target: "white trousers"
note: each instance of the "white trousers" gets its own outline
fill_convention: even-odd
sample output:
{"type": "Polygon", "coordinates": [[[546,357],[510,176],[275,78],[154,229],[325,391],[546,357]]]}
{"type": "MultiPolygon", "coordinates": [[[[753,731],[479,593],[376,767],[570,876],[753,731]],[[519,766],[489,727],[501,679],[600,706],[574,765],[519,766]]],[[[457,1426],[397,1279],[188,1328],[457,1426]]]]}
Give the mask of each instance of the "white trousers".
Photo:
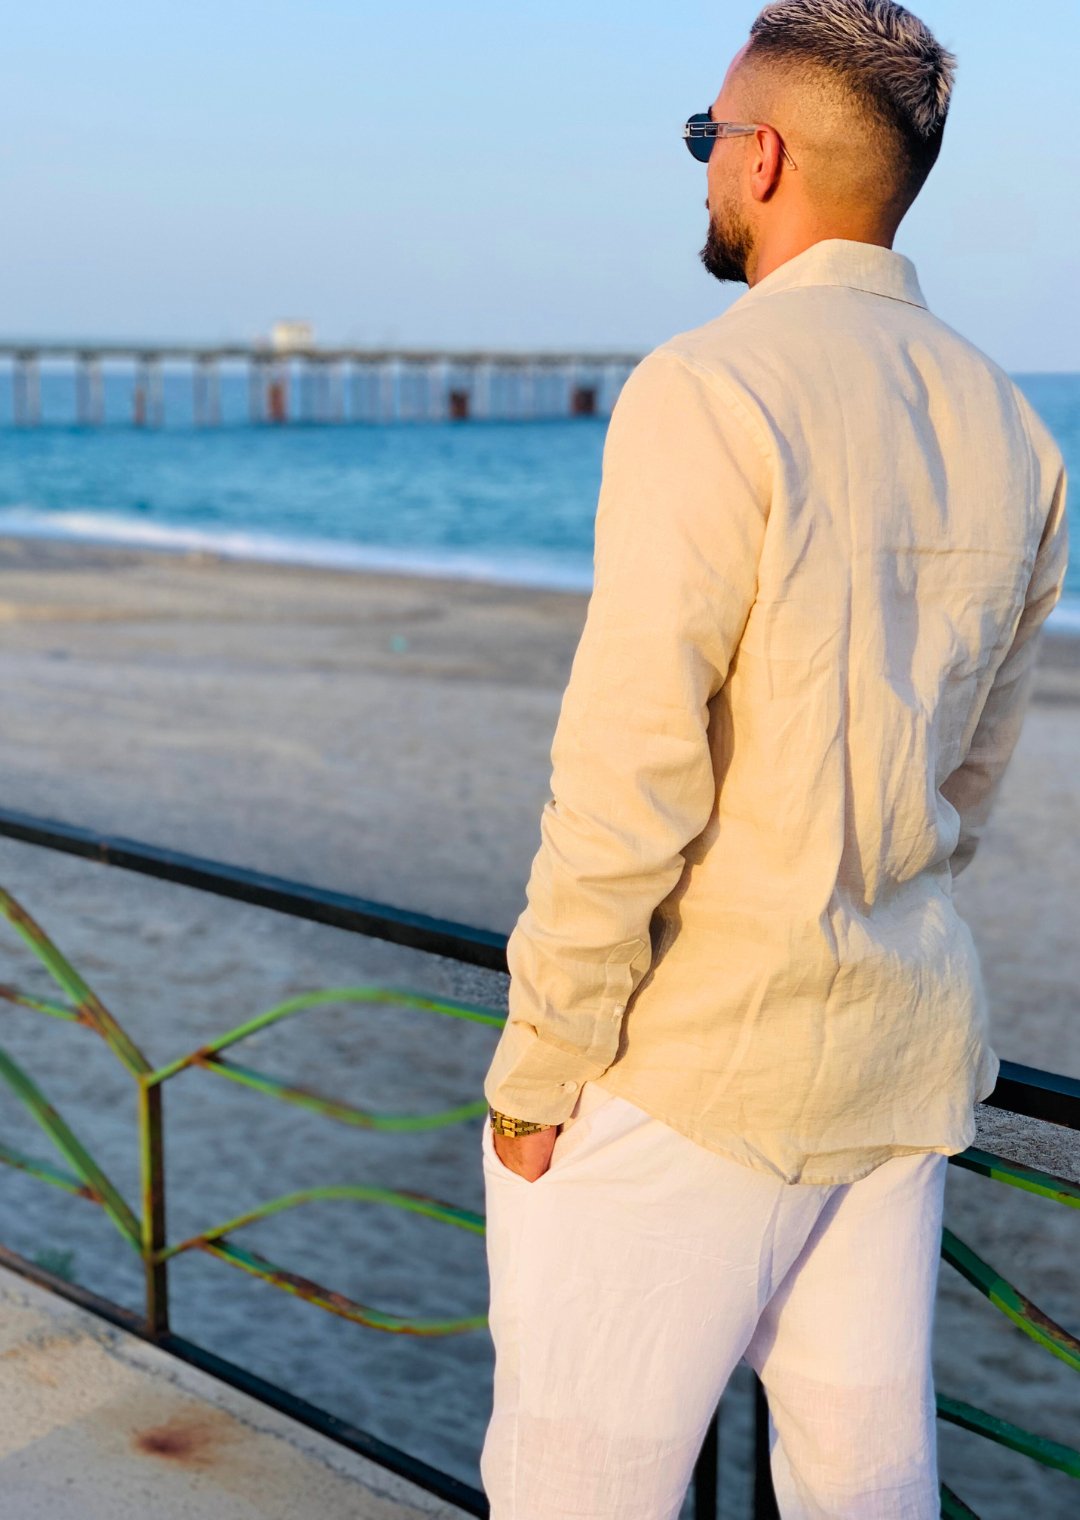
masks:
{"type": "Polygon", "coordinates": [[[530,1183],[499,1161],[488,1124],[482,1126],[491,1330],[495,1351],[493,1407],[481,1456],[481,1477],[495,1520],[673,1520],[679,1513],[709,1421],[736,1364],[743,1357],[761,1378],[768,1398],[772,1474],[782,1520],[937,1520],[940,1513],[931,1342],[947,1157],[934,1151],[891,1158],[854,1183],[790,1184],[707,1150],[623,1099],[585,1082],[573,1114],[557,1137],[549,1172],[530,1183]]]}

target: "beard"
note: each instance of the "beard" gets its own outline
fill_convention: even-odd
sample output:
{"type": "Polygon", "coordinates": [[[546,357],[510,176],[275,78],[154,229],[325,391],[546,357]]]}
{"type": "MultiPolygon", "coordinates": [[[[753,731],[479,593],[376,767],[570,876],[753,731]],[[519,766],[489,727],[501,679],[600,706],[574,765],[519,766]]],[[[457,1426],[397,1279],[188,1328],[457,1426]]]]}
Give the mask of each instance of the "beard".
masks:
{"type": "Polygon", "coordinates": [[[722,208],[718,216],[711,216],[706,241],[699,254],[706,271],[719,281],[736,281],[748,284],[747,265],[754,244],[749,224],[739,212],[722,208]],[[720,216],[725,220],[720,226],[720,216]]]}

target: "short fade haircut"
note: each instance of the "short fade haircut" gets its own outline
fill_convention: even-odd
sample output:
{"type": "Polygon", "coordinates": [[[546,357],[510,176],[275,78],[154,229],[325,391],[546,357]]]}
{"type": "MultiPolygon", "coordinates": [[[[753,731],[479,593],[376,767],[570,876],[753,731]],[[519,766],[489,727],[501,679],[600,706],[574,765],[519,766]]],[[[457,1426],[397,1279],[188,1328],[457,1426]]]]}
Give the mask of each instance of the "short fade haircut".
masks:
{"type": "Polygon", "coordinates": [[[917,194],[938,157],[955,74],[957,57],[942,46],[920,19],[894,0],[776,0],[765,5],[751,25],[746,62],[768,61],[793,70],[812,66],[831,76],[883,134],[888,157],[895,163],[897,195],[909,202],[917,194]]]}

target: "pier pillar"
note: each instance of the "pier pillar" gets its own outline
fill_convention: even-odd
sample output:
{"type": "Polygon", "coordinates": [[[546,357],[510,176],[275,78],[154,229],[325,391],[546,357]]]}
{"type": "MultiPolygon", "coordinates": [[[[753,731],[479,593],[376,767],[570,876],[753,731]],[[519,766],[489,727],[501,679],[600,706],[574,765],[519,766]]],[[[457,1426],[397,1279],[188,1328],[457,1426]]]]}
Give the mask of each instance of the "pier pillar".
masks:
{"type": "Polygon", "coordinates": [[[353,361],[350,367],[348,379],[349,413],[350,420],[354,422],[364,419],[364,403],[366,387],[366,372],[362,366],[353,361]]]}
{"type": "Polygon", "coordinates": [[[194,376],[194,419],[197,426],[220,424],[220,396],[219,373],[216,361],[212,356],[200,356],[197,361],[194,376]]]}
{"type": "Polygon", "coordinates": [[[264,400],[266,393],[266,378],[267,366],[265,360],[257,356],[251,356],[248,366],[248,402],[249,420],[253,426],[265,421],[264,400]]]}
{"type": "Polygon", "coordinates": [[[326,372],[324,364],[318,360],[306,366],[310,377],[310,387],[306,420],[311,423],[321,423],[325,421],[326,402],[325,387],[326,372]]]}
{"type": "Polygon", "coordinates": [[[285,424],[288,420],[288,401],[289,393],[287,366],[267,366],[268,379],[266,397],[267,418],[273,424],[285,424]]]}
{"type": "Polygon", "coordinates": [[[426,420],[430,413],[430,379],[429,366],[425,362],[407,361],[402,364],[400,370],[399,403],[399,414],[403,419],[414,420],[426,420]]]}
{"type": "Polygon", "coordinates": [[[515,419],[520,419],[523,415],[523,369],[520,363],[516,362],[505,367],[505,387],[507,395],[506,407],[508,416],[515,419]]]}
{"type": "Polygon", "coordinates": [[[222,392],[216,358],[202,357],[194,367],[194,427],[216,427],[222,419],[222,392]]]}
{"type": "Polygon", "coordinates": [[[299,420],[304,423],[311,423],[314,419],[315,401],[314,388],[314,378],[311,365],[307,360],[300,360],[299,390],[299,420]]]}
{"type": "Polygon", "coordinates": [[[430,421],[443,420],[448,414],[448,397],[449,365],[447,360],[440,358],[429,365],[428,409],[427,416],[430,421]]]}
{"type": "Polygon", "coordinates": [[[398,411],[398,375],[392,361],[383,361],[379,367],[379,391],[376,420],[383,422],[397,421],[398,411]]]}
{"type": "Polygon", "coordinates": [[[479,361],[472,366],[470,371],[473,411],[478,418],[489,418],[492,414],[492,392],[491,365],[483,361],[479,361]]]}
{"type": "Polygon", "coordinates": [[[398,366],[398,414],[401,420],[408,420],[416,415],[417,375],[417,366],[406,361],[398,366]]]}
{"type": "Polygon", "coordinates": [[[350,416],[353,421],[373,422],[379,420],[381,372],[377,364],[368,361],[354,362],[351,374],[350,416]]]}
{"type": "Polygon", "coordinates": [[[155,355],[141,355],[137,361],[133,401],[133,422],[136,427],[149,426],[163,426],[163,388],[160,361],[155,355]]]}
{"type": "Polygon", "coordinates": [[[158,427],[164,427],[165,418],[164,379],[162,363],[159,358],[155,357],[147,361],[148,414],[151,425],[158,427]]]}
{"type": "Polygon", "coordinates": [[[76,374],[76,417],[80,426],[97,426],[103,421],[103,390],[100,358],[97,354],[86,352],[78,356],[76,374]]]}
{"type": "Polygon", "coordinates": [[[35,352],[27,351],[15,355],[13,374],[13,419],[16,426],[37,426],[41,419],[39,358],[35,352]]]}
{"type": "Polygon", "coordinates": [[[340,424],[346,421],[344,376],[341,363],[337,361],[328,361],[326,366],[327,418],[331,423],[340,424]]]}
{"type": "Polygon", "coordinates": [[[489,360],[483,360],[472,372],[475,378],[475,408],[479,417],[491,418],[495,415],[495,365],[489,360]]]}
{"type": "Polygon", "coordinates": [[[527,361],[522,366],[520,374],[520,399],[521,413],[525,418],[534,419],[537,415],[536,392],[536,370],[533,364],[527,361]]]}
{"type": "Polygon", "coordinates": [[[556,417],[562,414],[562,373],[560,368],[549,362],[542,365],[542,373],[538,381],[538,389],[542,389],[543,403],[546,407],[546,416],[556,417]]]}
{"type": "Polygon", "coordinates": [[[578,416],[591,416],[596,414],[597,389],[595,385],[576,384],[573,388],[571,394],[571,415],[578,416]]]}
{"type": "Polygon", "coordinates": [[[458,421],[468,420],[472,410],[472,397],[470,385],[473,372],[447,360],[444,365],[437,416],[446,419],[458,421]]]}
{"type": "Polygon", "coordinates": [[[333,359],[321,358],[315,362],[313,373],[313,408],[311,420],[323,425],[337,423],[342,420],[340,379],[338,367],[333,359]]]}

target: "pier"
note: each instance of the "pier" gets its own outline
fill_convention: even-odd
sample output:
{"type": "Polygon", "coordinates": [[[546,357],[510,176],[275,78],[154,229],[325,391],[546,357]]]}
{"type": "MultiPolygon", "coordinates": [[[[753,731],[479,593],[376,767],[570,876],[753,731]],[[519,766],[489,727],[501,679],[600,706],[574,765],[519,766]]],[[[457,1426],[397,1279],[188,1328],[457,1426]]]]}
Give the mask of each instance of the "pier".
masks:
{"type": "Polygon", "coordinates": [[[17,428],[38,427],[50,419],[41,393],[44,372],[58,391],[61,376],[75,424],[86,428],[125,422],[139,428],[164,427],[169,409],[187,391],[192,422],[202,428],[223,423],[222,379],[237,375],[246,392],[245,420],[251,424],[339,424],[503,418],[524,419],[608,415],[624,380],[642,355],[620,352],[369,349],[268,343],[216,345],[0,341],[0,370],[6,366],[11,378],[11,420],[17,428]],[[115,406],[106,407],[105,375],[120,377],[115,406]]]}

